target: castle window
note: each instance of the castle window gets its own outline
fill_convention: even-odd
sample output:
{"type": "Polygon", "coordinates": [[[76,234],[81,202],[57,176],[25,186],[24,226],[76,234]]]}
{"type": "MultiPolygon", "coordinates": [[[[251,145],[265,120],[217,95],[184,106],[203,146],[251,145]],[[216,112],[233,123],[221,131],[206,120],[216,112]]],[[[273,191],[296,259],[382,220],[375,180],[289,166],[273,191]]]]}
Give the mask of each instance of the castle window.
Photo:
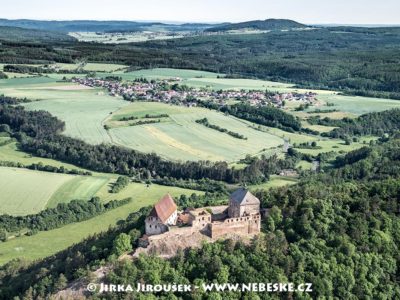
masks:
{"type": "Polygon", "coordinates": [[[157,225],[155,225],[156,230],[157,229],[157,225]]]}
{"type": "Polygon", "coordinates": [[[152,225],[149,225],[149,228],[152,228],[152,225]]]}

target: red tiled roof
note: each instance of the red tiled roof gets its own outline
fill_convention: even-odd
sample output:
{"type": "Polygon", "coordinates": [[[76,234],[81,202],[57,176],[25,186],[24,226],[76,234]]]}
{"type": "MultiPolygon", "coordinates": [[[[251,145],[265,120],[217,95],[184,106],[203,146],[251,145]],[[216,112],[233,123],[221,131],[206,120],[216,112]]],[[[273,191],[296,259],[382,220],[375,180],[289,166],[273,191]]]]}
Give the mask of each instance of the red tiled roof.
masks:
{"type": "Polygon", "coordinates": [[[157,202],[152,210],[150,214],[152,216],[157,217],[162,221],[160,222],[165,223],[170,216],[177,210],[177,207],[171,195],[167,194],[157,202]]]}

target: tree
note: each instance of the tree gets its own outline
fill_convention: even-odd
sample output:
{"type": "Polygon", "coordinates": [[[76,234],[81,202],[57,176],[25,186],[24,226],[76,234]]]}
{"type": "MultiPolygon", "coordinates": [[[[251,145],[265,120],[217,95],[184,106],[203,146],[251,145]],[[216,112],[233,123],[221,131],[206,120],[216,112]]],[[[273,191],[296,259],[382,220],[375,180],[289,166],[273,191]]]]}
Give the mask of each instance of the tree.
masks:
{"type": "Polygon", "coordinates": [[[275,231],[275,224],[274,219],[270,216],[268,216],[266,220],[266,229],[270,231],[275,231]]]}
{"type": "Polygon", "coordinates": [[[129,235],[131,240],[132,246],[136,246],[137,242],[141,235],[141,231],[137,229],[131,229],[133,230],[129,231],[129,235]]]}
{"type": "Polygon", "coordinates": [[[7,241],[7,231],[4,229],[0,228],[0,241],[4,242],[7,241]]]}
{"type": "Polygon", "coordinates": [[[9,133],[11,132],[10,126],[7,124],[0,124],[0,132],[4,132],[9,133]]]}
{"type": "Polygon", "coordinates": [[[60,290],[64,289],[67,285],[68,281],[64,274],[62,273],[61,273],[58,278],[54,285],[55,290],[60,290]]]}
{"type": "Polygon", "coordinates": [[[114,241],[113,244],[113,253],[119,256],[120,255],[121,255],[124,253],[132,250],[131,237],[130,235],[124,233],[120,233],[114,241]]]}

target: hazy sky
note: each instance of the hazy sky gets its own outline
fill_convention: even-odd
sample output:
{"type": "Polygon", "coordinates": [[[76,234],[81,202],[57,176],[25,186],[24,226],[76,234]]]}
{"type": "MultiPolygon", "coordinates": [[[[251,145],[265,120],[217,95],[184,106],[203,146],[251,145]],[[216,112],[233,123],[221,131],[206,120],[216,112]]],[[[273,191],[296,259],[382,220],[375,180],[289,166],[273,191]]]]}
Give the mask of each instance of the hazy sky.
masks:
{"type": "Polygon", "coordinates": [[[0,0],[0,18],[8,18],[13,19],[20,18],[61,20],[84,19],[109,20],[145,20],[213,22],[228,21],[234,22],[257,19],[278,18],[286,18],[309,24],[324,23],[359,24],[400,24],[400,0],[282,0],[0,0]]]}

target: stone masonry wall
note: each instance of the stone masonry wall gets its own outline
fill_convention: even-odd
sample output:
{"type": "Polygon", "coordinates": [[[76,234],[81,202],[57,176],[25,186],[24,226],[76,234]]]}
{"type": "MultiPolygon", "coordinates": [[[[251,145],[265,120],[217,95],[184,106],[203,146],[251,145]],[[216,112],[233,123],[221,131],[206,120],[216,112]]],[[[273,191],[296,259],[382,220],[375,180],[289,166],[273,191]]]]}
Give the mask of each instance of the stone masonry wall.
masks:
{"type": "Polygon", "coordinates": [[[251,234],[255,234],[260,232],[260,215],[255,215],[251,216],[226,219],[224,222],[215,222],[210,225],[210,233],[212,238],[217,238],[224,235],[229,234],[247,235],[251,234]]]}

